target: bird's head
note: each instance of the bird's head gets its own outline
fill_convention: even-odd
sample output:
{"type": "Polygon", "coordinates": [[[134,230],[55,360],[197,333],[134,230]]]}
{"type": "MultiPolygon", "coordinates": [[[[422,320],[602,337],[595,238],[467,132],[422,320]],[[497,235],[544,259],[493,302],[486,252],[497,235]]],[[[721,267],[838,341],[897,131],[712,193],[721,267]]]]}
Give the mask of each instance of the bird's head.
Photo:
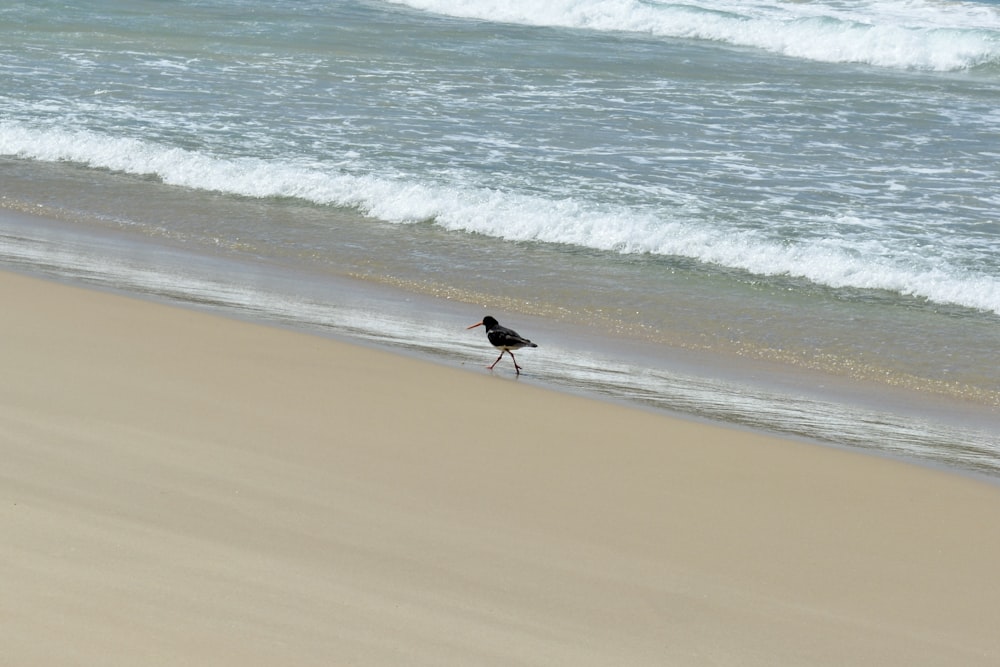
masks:
{"type": "Polygon", "coordinates": [[[482,321],[466,328],[469,329],[475,328],[481,326],[485,326],[488,331],[492,329],[498,325],[498,321],[491,316],[485,316],[482,321]]]}

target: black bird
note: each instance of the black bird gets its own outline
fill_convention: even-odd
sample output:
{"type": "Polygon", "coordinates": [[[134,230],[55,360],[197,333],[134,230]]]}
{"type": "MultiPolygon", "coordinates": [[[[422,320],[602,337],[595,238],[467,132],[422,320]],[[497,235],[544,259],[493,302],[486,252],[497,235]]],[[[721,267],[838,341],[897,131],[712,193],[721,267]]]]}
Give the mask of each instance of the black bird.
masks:
{"type": "Polygon", "coordinates": [[[511,329],[500,325],[496,319],[491,316],[485,316],[481,322],[466,328],[470,329],[481,326],[485,326],[489,342],[496,348],[501,350],[500,356],[488,367],[491,371],[501,359],[505,353],[510,354],[516,371],[519,376],[521,368],[517,363],[512,351],[526,347],[537,347],[537,345],[529,340],[522,337],[511,329]]]}

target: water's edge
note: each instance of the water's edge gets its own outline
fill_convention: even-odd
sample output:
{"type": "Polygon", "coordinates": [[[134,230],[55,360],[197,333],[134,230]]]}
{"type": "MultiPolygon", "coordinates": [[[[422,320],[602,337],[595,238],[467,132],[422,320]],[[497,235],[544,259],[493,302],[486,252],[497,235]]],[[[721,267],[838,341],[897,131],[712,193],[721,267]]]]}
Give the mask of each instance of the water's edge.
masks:
{"type": "MultiPolygon", "coordinates": [[[[526,372],[517,381],[668,413],[674,416],[724,424],[829,445],[847,447],[1000,481],[1000,418],[996,408],[916,394],[747,359],[721,359],[691,351],[608,337],[605,333],[535,315],[514,315],[516,328],[540,343],[540,349],[522,352],[520,361],[526,372]]],[[[8,270],[79,285],[108,290],[377,347],[476,372],[496,358],[480,330],[464,330],[489,311],[504,320],[493,304],[421,294],[371,280],[294,270],[231,257],[211,256],[189,249],[87,230],[37,215],[0,209],[0,266],[8,270]]],[[[515,378],[502,363],[494,373],[515,378]]]]}

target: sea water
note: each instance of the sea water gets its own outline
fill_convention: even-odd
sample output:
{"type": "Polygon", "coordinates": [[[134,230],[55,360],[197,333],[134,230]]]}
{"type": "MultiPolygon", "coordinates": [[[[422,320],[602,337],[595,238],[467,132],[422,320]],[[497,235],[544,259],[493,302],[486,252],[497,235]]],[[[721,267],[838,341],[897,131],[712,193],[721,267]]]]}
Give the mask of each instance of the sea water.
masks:
{"type": "Polygon", "coordinates": [[[541,343],[520,357],[526,380],[836,444],[878,449],[996,475],[1000,468],[1000,4],[914,0],[782,2],[612,0],[200,1],[140,0],[70,3],[35,0],[0,6],[0,265],[147,294],[395,347],[457,365],[486,365],[494,359],[481,331],[463,329],[488,313],[541,343]]]}

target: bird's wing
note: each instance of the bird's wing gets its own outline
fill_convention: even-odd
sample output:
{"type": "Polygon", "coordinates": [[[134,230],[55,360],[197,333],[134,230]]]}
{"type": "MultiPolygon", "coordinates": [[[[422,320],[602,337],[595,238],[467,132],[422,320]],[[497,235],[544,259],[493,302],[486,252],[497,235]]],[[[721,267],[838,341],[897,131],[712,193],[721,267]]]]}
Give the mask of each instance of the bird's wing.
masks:
{"type": "Polygon", "coordinates": [[[531,345],[530,341],[522,337],[512,330],[506,329],[502,330],[498,329],[494,329],[488,333],[488,337],[491,343],[497,347],[521,347],[531,345]]]}

